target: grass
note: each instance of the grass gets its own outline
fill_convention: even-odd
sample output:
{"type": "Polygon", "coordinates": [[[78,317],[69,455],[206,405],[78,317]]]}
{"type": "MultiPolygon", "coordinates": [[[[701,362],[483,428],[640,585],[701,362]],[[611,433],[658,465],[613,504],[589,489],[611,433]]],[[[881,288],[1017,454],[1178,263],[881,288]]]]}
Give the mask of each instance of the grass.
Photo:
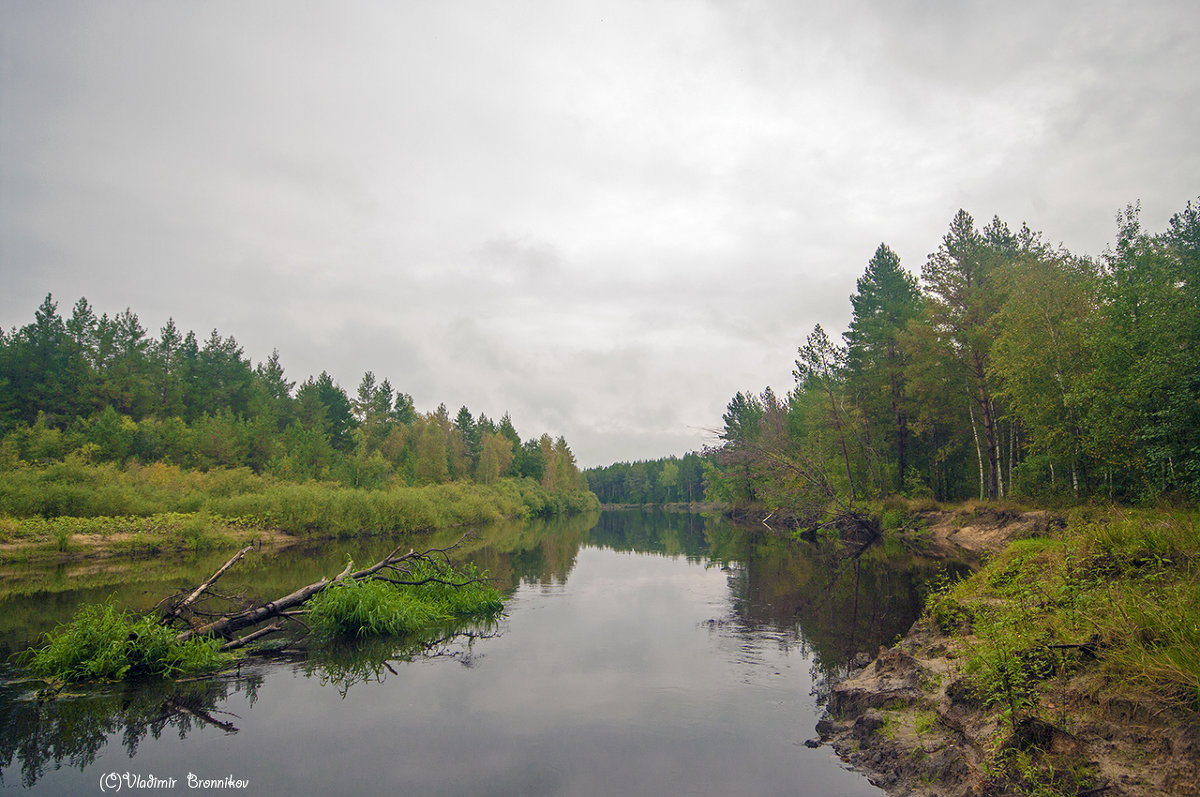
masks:
{"type": "Polygon", "coordinates": [[[368,534],[398,534],[493,523],[502,520],[565,516],[597,509],[596,497],[587,491],[552,492],[531,479],[504,479],[490,485],[468,482],[380,489],[353,488],[326,482],[289,482],[254,474],[245,468],[190,471],[161,463],[123,466],[67,461],[40,467],[24,466],[0,472],[0,544],[7,545],[0,558],[29,557],[31,548],[46,555],[95,548],[99,544],[116,552],[146,552],[209,549],[246,541],[248,529],[268,529],[299,537],[346,538],[368,534]]]}
{"type": "Polygon", "coordinates": [[[919,736],[926,735],[936,728],[939,722],[939,718],[937,712],[930,709],[921,709],[914,712],[913,724],[914,730],[919,736]]]}
{"type": "Polygon", "coordinates": [[[219,651],[220,641],[208,638],[195,638],[184,643],[175,643],[175,631],[158,624],[153,616],[138,616],[120,609],[111,600],[83,607],[72,620],[46,635],[45,644],[28,652],[26,656],[28,669],[41,677],[66,682],[97,681],[114,681],[141,676],[174,676],[208,672],[224,667],[233,657],[219,651]]]}
{"type": "MultiPolygon", "coordinates": [[[[221,639],[195,638],[183,643],[175,643],[176,629],[162,626],[154,614],[141,615],[119,608],[111,598],[105,602],[83,606],[71,620],[45,635],[43,643],[18,656],[33,674],[57,682],[116,681],[146,676],[172,677],[213,672],[224,668],[235,657],[220,651],[221,639]]],[[[420,562],[405,579],[426,584],[402,585],[380,580],[346,581],[319,593],[306,604],[308,624],[326,644],[347,638],[376,637],[400,637],[471,621],[495,618],[503,609],[503,596],[482,578],[472,564],[457,570],[443,563],[420,562]]]]}
{"type": "Polygon", "coordinates": [[[185,514],[172,512],[146,516],[104,517],[31,517],[19,518],[0,516],[0,543],[9,543],[9,548],[0,553],[0,561],[9,562],[73,552],[81,555],[98,549],[113,554],[143,554],[170,551],[208,551],[248,541],[262,534],[238,519],[223,518],[203,511],[185,514]]]}
{"type": "Polygon", "coordinates": [[[0,514],[11,518],[102,517],[143,517],[168,513],[189,514],[206,511],[214,515],[268,523],[295,534],[314,532],[335,535],[345,530],[409,531],[511,518],[545,517],[580,513],[599,507],[594,495],[584,490],[552,492],[530,478],[504,479],[488,485],[472,482],[453,482],[437,485],[375,489],[346,487],[334,482],[293,482],[256,474],[245,468],[192,471],[163,463],[116,465],[66,461],[43,466],[24,466],[0,471],[0,514]]]}
{"type": "MultiPolygon", "coordinates": [[[[1193,511],[1137,510],[1084,508],[1072,510],[1065,528],[1052,535],[1015,541],[970,578],[934,592],[927,603],[927,615],[958,642],[965,672],[981,704],[996,712],[1008,739],[1021,739],[1021,728],[1045,715],[1046,696],[1066,690],[1077,676],[1101,687],[1088,687],[1101,708],[1108,700],[1132,702],[1155,714],[1171,713],[1187,723],[1200,722],[1200,514],[1193,511]]],[[[1024,793],[1051,795],[1089,782],[1090,772],[1068,770],[1038,747],[1014,749],[1011,743],[999,747],[993,765],[1024,793]]]]}
{"type": "Polygon", "coordinates": [[[458,572],[448,566],[421,562],[405,580],[416,582],[434,579],[421,585],[401,585],[379,580],[347,581],[329,588],[310,599],[306,605],[308,612],[307,622],[318,634],[326,638],[356,636],[400,636],[464,620],[494,617],[503,610],[503,598],[495,588],[482,581],[472,565],[458,572]]]}
{"type": "Polygon", "coordinates": [[[1052,675],[1086,664],[1138,690],[1138,698],[1157,705],[1166,702],[1178,708],[1200,712],[1200,539],[1195,512],[1114,511],[1103,513],[1080,511],[1068,525],[1068,530],[1052,538],[1017,540],[972,578],[934,596],[927,610],[945,631],[970,632],[974,645],[967,664],[989,701],[1006,703],[1011,710],[1036,699],[1037,686],[1052,675]]]}

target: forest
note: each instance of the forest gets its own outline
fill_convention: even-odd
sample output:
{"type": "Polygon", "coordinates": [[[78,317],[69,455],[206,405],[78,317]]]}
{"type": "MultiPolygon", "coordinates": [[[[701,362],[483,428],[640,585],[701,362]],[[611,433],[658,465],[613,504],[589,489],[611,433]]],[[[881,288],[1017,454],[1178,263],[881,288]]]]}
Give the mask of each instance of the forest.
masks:
{"type": "Polygon", "coordinates": [[[652,504],[693,503],[703,501],[705,497],[705,466],[711,467],[711,456],[690,452],[680,457],[672,456],[656,460],[615,463],[607,466],[589,468],[583,472],[590,490],[605,504],[619,505],[628,504],[652,504]]]}
{"type": "Polygon", "coordinates": [[[1018,498],[1071,503],[1097,498],[1121,502],[1194,501],[1200,497],[1200,202],[1172,215],[1161,233],[1143,229],[1139,206],[1129,206],[1117,215],[1116,243],[1098,257],[1074,255],[1023,224],[1016,232],[997,217],[980,230],[970,213],[960,210],[916,279],[886,243],[877,248],[851,297],[851,320],[840,342],[816,325],[798,350],[793,388],[781,397],[772,390],[738,392],[728,404],[715,456],[717,465],[706,473],[707,497],[733,504],[797,510],[890,495],[947,500],[1018,498]]]}
{"type": "Polygon", "coordinates": [[[491,485],[504,478],[528,478],[554,493],[587,490],[566,439],[545,434],[523,441],[506,413],[497,421],[462,406],[453,417],[444,404],[429,412],[418,412],[411,397],[367,371],[352,397],[325,372],[298,385],[287,379],[277,351],[254,367],[235,338],[214,330],[202,344],[193,332],[182,333],[172,319],[153,338],[130,309],[99,317],[86,299],[80,298],[65,318],[49,294],[26,326],[0,332],[0,469],[10,470],[20,464],[45,464],[69,459],[86,464],[167,463],[191,470],[247,468],[254,473],[288,482],[323,481],[354,488],[437,485],[459,480],[491,485]]]}

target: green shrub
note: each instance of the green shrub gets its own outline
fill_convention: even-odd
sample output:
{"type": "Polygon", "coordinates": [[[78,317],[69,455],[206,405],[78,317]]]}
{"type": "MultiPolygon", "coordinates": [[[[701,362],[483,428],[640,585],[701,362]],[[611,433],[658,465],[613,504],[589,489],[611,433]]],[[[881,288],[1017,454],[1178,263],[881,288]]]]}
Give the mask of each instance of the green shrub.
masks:
{"type": "Polygon", "coordinates": [[[447,566],[421,562],[405,580],[413,582],[437,579],[420,585],[401,585],[381,580],[343,581],[317,594],[307,604],[309,625],[318,633],[327,637],[352,636],[399,636],[458,621],[496,616],[503,608],[503,598],[496,589],[480,581],[454,586],[480,577],[472,565],[460,572],[447,566]]]}
{"type": "Polygon", "coordinates": [[[138,617],[118,608],[111,599],[104,603],[84,606],[70,622],[47,634],[45,646],[29,651],[28,666],[35,674],[68,682],[117,680],[144,675],[172,676],[212,671],[222,668],[233,657],[219,651],[220,641],[198,637],[181,644],[174,641],[175,631],[158,624],[153,616],[138,617]]]}
{"type": "Polygon", "coordinates": [[[1036,704],[1038,684],[1052,675],[1088,666],[1123,686],[1124,696],[1158,706],[1164,703],[1200,712],[1200,539],[1195,512],[1076,510],[1067,528],[1054,539],[1032,538],[1014,541],[974,576],[950,589],[934,590],[927,603],[927,613],[948,633],[972,633],[965,641],[968,669],[982,698],[1001,705],[1012,718],[1036,704]]]}
{"type": "Polygon", "coordinates": [[[906,518],[906,513],[900,509],[885,509],[880,516],[880,522],[881,528],[885,531],[894,531],[903,528],[906,518]]]}

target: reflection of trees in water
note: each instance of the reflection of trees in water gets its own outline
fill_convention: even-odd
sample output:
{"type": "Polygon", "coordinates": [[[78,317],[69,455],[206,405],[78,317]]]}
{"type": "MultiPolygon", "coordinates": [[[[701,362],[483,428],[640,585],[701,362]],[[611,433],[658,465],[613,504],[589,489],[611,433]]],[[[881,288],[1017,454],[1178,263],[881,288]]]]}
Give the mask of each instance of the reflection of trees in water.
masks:
{"type": "Polygon", "coordinates": [[[684,555],[689,561],[699,561],[710,557],[710,547],[704,531],[711,521],[701,515],[657,510],[624,510],[603,513],[588,535],[588,545],[623,552],[659,553],[670,556],[684,555]]]}
{"type": "Polygon", "coordinates": [[[313,649],[302,657],[300,667],[305,676],[318,678],[321,684],[334,686],[344,699],[351,687],[364,683],[383,683],[389,675],[399,676],[393,664],[405,664],[419,659],[446,658],[454,660],[468,668],[474,667],[481,655],[474,649],[479,640],[498,637],[502,631],[500,621],[432,631],[399,639],[369,637],[342,640],[313,649]]]}
{"type": "Polygon", "coordinates": [[[765,528],[736,526],[724,520],[683,513],[629,510],[604,513],[588,535],[588,544],[623,551],[657,552],[705,562],[727,570],[732,606],[730,616],[709,621],[713,631],[730,640],[741,656],[752,658],[763,644],[797,648],[813,660],[813,679],[818,697],[851,669],[858,654],[875,654],[880,645],[889,645],[906,632],[921,614],[928,581],[938,573],[964,567],[922,559],[903,551],[887,552],[883,546],[834,540],[806,542],[782,536],[765,528]]]}
{"type": "Polygon", "coordinates": [[[500,590],[514,589],[521,583],[541,584],[546,586],[565,583],[575,564],[578,553],[597,517],[596,512],[584,515],[548,520],[532,520],[501,527],[490,527],[482,530],[475,547],[469,543],[462,558],[470,560],[482,571],[486,571],[500,590]]]}
{"type": "Polygon", "coordinates": [[[135,755],[141,742],[148,737],[156,739],[169,730],[183,738],[201,727],[215,727],[226,733],[237,733],[236,716],[220,709],[232,694],[243,693],[251,706],[256,700],[262,676],[248,675],[234,678],[178,682],[158,680],[127,684],[112,690],[99,690],[43,702],[19,686],[0,685],[0,785],[9,785],[13,768],[19,768],[23,787],[31,787],[48,771],[65,766],[83,769],[94,762],[97,756],[117,736],[130,757],[135,755]]]}
{"type": "MultiPolygon", "coordinates": [[[[47,771],[66,766],[85,769],[117,736],[131,757],[146,737],[156,738],[169,729],[183,737],[200,727],[213,726],[227,733],[237,733],[236,719],[219,708],[234,693],[243,692],[253,704],[261,676],[179,682],[148,680],[43,702],[34,699],[31,687],[0,684],[0,785],[8,785],[19,768],[24,786],[33,786],[47,771]]],[[[436,630],[424,636],[401,639],[356,640],[309,650],[294,649],[282,658],[298,660],[305,673],[339,689],[343,695],[356,683],[379,681],[396,672],[394,665],[420,658],[447,657],[471,667],[478,655],[474,647],[480,639],[498,635],[499,624],[436,630]]],[[[474,561],[480,569],[488,570],[501,588],[524,581],[565,583],[595,515],[565,519],[486,527],[461,558],[474,561]]],[[[345,555],[337,549],[344,543],[332,543],[318,549],[296,549],[275,557],[271,578],[303,579],[306,572],[325,574],[334,558],[340,564],[345,555]]],[[[53,627],[53,621],[69,615],[81,598],[78,594],[66,593],[30,597],[46,614],[38,628],[53,627]]],[[[371,548],[395,542],[368,540],[355,555],[368,556],[371,548]]],[[[23,637],[36,638],[32,630],[23,637]]]]}
{"type": "Polygon", "coordinates": [[[864,550],[835,541],[808,543],[779,537],[764,530],[741,529],[725,524],[714,524],[708,531],[714,559],[740,563],[731,568],[729,580],[737,626],[772,630],[772,636],[811,653],[814,688],[820,700],[832,684],[849,674],[859,653],[873,656],[881,645],[892,645],[920,616],[929,582],[937,574],[963,566],[925,560],[906,553],[889,554],[877,545],[864,550]]]}
{"type": "MultiPolygon", "coordinates": [[[[684,513],[624,511],[572,519],[507,525],[483,531],[462,555],[490,573],[499,587],[513,589],[523,582],[548,586],[565,583],[584,543],[601,548],[678,556],[726,569],[733,606],[729,616],[709,621],[714,632],[729,638],[748,662],[768,645],[794,647],[811,656],[815,689],[819,698],[848,670],[857,653],[872,653],[905,632],[920,614],[927,581],[945,567],[907,555],[887,557],[877,545],[855,558],[838,543],[804,543],[760,529],[734,527],[725,521],[684,513]]],[[[61,698],[44,704],[25,697],[19,687],[0,685],[0,785],[14,766],[19,766],[23,785],[31,786],[50,768],[88,766],[117,733],[131,756],[147,735],[156,738],[170,728],[183,736],[204,725],[236,733],[236,720],[219,709],[232,693],[244,692],[253,704],[260,677],[183,682],[144,682],[79,698],[61,698]]],[[[382,680],[397,673],[394,665],[426,657],[447,657],[469,667],[477,658],[476,642],[502,632],[499,625],[442,630],[426,637],[398,640],[358,640],[293,654],[305,673],[339,689],[343,695],[355,684],[382,680]]]]}
{"type": "Polygon", "coordinates": [[[736,526],[724,520],[684,513],[629,510],[603,513],[588,535],[588,544],[617,550],[681,555],[727,569],[732,603],[731,616],[714,621],[713,628],[743,648],[766,643],[798,648],[812,658],[818,692],[848,673],[858,653],[874,654],[881,645],[889,645],[908,630],[921,613],[928,580],[949,567],[902,552],[887,553],[880,545],[845,544],[837,540],[806,542],[782,536],[765,528],[736,526]]]}
{"type": "MultiPolygon", "coordinates": [[[[252,707],[264,678],[260,673],[227,678],[198,679],[193,681],[145,680],[107,689],[95,689],[46,701],[38,699],[30,685],[0,684],[0,786],[13,785],[12,773],[19,768],[21,785],[31,787],[48,772],[65,766],[82,770],[94,763],[100,753],[118,738],[131,759],[146,738],[158,739],[168,730],[183,739],[199,728],[212,727],[229,734],[238,733],[238,716],[222,709],[232,695],[242,693],[252,707]]],[[[395,665],[422,659],[444,657],[471,668],[479,657],[476,642],[500,635],[500,622],[443,629],[401,639],[370,638],[347,640],[307,650],[291,648],[273,655],[275,659],[298,662],[302,672],[338,689],[343,698],[354,684],[384,681],[389,674],[398,675],[395,665]]]]}

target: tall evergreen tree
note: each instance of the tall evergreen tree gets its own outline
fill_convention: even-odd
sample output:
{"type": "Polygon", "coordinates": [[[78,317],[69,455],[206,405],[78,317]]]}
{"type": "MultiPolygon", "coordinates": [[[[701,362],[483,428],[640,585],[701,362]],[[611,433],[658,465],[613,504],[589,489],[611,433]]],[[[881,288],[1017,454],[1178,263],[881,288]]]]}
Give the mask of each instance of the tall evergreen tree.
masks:
{"type": "Polygon", "coordinates": [[[311,377],[296,390],[296,411],[299,422],[306,427],[326,434],[333,448],[345,452],[353,447],[352,432],[356,425],[350,400],[328,373],[323,371],[315,380],[311,377]]]}
{"type": "Polygon", "coordinates": [[[102,378],[102,402],[111,404],[121,413],[126,414],[137,420],[149,416],[157,410],[158,402],[155,394],[153,368],[150,354],[152,341],[146,337],[146,332],[136,314],[127,308],[112,320],[112,355],[107,359],[102,378]]]}
{"type": "Polygon", "coordinates": [[[281,363],[278,350],[273,350],[269,359],[264,363],[259,363],[254,370],[254,380],[250,405],[250,414],[256,418],[264,418],[278,430],[284,429],[294,419],[292,393],[295,383],[286,379],[284,369],[281,363]]]}
{"type": "Polygon", "coordinates": [[[35,320],[12,335],[7,347],[9,353],[4,359],[5,372],[0,375],[7,382],[13,398],[11,413],[31,426],[43,412],[51,424],[66,422],[85,407],[77,392],[78,380],[86,378],[86,366],[75,340],[71,337],[51,294],[47,295],[35,312],[35,320]]]}
{"type": "Polygon", "coordinates": [[[885,437],[891,439],[896,465],[895,489],[901,488],[909,465],[910,414],[906,370],[908,356],[901,342],[909,323],[918,318],[922,310],[922,298],[916,278],[901,268],[899,256],[885,244],[880,244],[857,283],[857,292],[851,297],[852,317],[845,337],[850,388],[861,410],[874,439],[885,437]]]}
{"type": "Polygon", "coordinates": [[[183,337],[171,317],[160,331],[157,341],[152,344],[149,356],[156,385],[155,393],[158,405],[158,413],[163,417],[182,417],[185,411],[185,376],[182,355],[183,337]]]}

